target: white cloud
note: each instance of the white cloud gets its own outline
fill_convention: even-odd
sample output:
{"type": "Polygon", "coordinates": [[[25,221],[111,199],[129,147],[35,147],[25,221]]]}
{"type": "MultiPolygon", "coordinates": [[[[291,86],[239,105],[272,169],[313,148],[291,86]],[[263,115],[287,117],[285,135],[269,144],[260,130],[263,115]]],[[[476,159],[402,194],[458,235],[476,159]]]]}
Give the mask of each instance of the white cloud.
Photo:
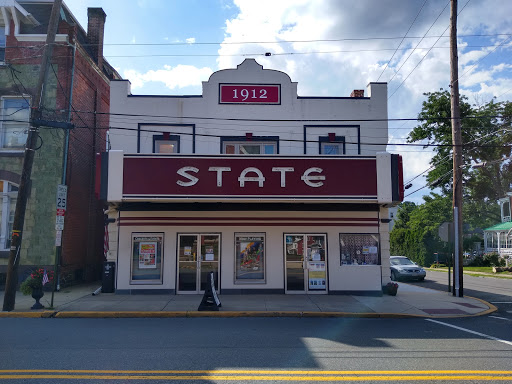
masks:
{"type": "MultiPolygon", "coordinates": [[[[218,69],[233,68],[247,56],[253,57],[266,68],[284,71],[297,83],[299,96],[348,96],[353,89],[364,89],[367,83],[373,81],[387,81],[394,76],[388,87],[389,99],[389,117],[414,118],[420,112],[425,93],[449,88],[450,76],[449,53],[449,41],[447,37],[437,38],[442,34],[448,35],[449,17],[449,6],[440,14],[447,2],[443,0],[429,0],[421,12],[407,36],[422,37],[429,29],[428,36],[419,43],[420,49],[412,50],[420,39],[405,39],[386,70],[381,74],[401,40],[385,38],[403,36],[420,10],[424,0],[362,0],[350,2],[334,0],[233,0],[239,11],[236,17],[226,21],[224,44],[219,48],[218,69]],[[257,44],[228,44],[243,41],[257,44]],[[271,52],[273,56],[265,57],[264,52],[271,52]],[[437,40],[435,47],[428,51],[437,40]]],[[[510,47],[501,48],[485,57],[490,52],[508,36],[469,37],[461,35],[512,34],[512,1],[492,0],[471,1],[460,14],[458,23],[459,39],[459,76],[469,70],[461,79],[461,93],[486,101],[512,88],[510,61],[510,47]]],[[[421,151],[421,147],[394,147],[395,153],[403,153],[406,179],[411,178],[428,168],[432,154],[430,150],[421,151]]],[[[405,131],[400,131],[400,142],[405,142],[405,131]]],[[[390,122],[390,133],[397,124],[390,122]]],[[[467,3],[459,3],[459,10],[467,3]]],[[[428,193],[427,187],[422,193],[428,193]]]]}
{"type": "Polygon", "coordinates": [[[196,39],[194,38],[187,38],[185,41],[187,42],[185,43],[192,44],[196,42],[196,39]]]}
{"type": "Polygon", "coordinates": [[[132,85],[132,89],[142,88],[147,82],[159,82],[164,83],[166,87],[172,90],[179,88],[183,88],[191,86],[200,86],[202,81],[206,81],[213,72],[212,69],[206,67],[200,68],[188,65],[178,65],[174,67],[166,65],[163,69],[151,70],[145,73],[141,73],[134,70],[126,70],[123,74],[124,78],[129,79],[132,85]]]}

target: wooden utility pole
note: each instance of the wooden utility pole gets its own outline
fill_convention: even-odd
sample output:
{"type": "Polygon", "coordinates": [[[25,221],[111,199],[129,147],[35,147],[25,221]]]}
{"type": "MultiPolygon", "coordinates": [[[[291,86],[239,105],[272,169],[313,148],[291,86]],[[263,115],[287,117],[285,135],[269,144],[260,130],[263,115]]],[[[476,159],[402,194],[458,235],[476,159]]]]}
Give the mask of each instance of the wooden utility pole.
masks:
{"type": "Polygon", "coordinates": [[[31,112],[31,126],[28,133],[25,151],[21,178],[16,205],[13,225],[11,245],[9,257],[5,290],[3,306],[3,311],[11,311],[14,309],[16,292],[18,270],[25,214],[28,197],[30,190],[30,180],[37,141],[38,139],[38,126],[34,124],[34,121],[40,120],[43,101],[44,88],[51,59],[60,16],[62,0],[55,0],[53,4],[52,10],[48,27],[46,43],[41,64],[40,72],[35,94],[34,94],[31,112]]]}
{"type": "Polygon", "coordinates": [[[454,235],[454,246],[453,295],[459,297],[463,297],[463,267],[462,214],[462,201],[463,197],[462,190],[462,142],[459,97],[458,66],[457,39],[457,0],[451,0],[450,33],[450,56],[451,78],[450,84],[451,90],[451,112],[453,155],[453,203],[454,235]]]}

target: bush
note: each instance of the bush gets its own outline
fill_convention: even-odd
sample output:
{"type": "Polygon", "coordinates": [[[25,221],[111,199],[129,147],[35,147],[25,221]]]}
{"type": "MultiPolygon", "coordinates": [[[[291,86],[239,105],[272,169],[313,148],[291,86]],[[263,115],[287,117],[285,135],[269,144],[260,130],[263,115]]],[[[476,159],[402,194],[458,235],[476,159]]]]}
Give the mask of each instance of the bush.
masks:
{"type": "Polygon", "coordinates": [[[489,254],[484,254],[483,257],[477,257],[467,266],[476,267],[486,267],[497,266],[495,267],[505,266],[506,264],[505,260],[502,258],[500,258],[499,254],[495,253],[487,253],[489,254]]]}
{"type": "Polygon", "coordinates": [[[445,268],[448,267],[444,264],[441,263],[437,264],[439,263],[435,263],[431,265],[430,268],[445,268]]]}

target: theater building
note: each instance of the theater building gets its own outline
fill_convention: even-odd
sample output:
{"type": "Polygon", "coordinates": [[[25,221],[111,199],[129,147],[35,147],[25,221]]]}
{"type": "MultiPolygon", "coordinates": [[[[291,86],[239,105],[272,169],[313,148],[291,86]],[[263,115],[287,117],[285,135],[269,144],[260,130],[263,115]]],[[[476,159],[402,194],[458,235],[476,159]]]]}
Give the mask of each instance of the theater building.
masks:
{"type": "Polygon", "coordinates": [[[116,263],[116,293],[150,293],[197,294],[204,291],[208,272],[214,271],[216,288],[221,294],[268,293],[305,294],[381,294],[381,287],[390,280],[388,208],[403,200],[402,164],[400,156],[387,153],[387,84],[369,83],[366,97],[363,90],[355,90],[350,97],[306,97],[297,95],[297,84],[285,73],[264,68],[252,59],[247,59],[236,68],[217,71],[204,83],[201,96],[167,96],[131,95],[129,80],[111,82],[110,151],[101,155],[101,171],[98,175],[98,193],[109,205],[109,243],[108,260],[116,263]]]}

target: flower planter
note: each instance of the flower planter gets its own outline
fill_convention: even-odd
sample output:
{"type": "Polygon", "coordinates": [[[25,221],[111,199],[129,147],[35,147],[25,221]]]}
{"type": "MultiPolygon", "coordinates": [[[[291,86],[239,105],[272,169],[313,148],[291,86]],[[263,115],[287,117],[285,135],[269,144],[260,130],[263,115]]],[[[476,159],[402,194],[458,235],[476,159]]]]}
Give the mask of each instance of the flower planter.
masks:
{"type": "Polygon", "coordinates": [[[32,288],[32,292],[31,296],[36,300],[36,303],[30,308],[34,310],[39,309],[43,309],[44,307],[39,301],[44,295],[43,289],[42,286],[39,288],[32,288]]]}
{"type": "Polygon", "coordinates": [[[398,285],[399,284],[393,283],[388,283],[388,284],[382,287],[382,289],[383,293],[388,295],[395,296],[397,295],[398,285]]]}

